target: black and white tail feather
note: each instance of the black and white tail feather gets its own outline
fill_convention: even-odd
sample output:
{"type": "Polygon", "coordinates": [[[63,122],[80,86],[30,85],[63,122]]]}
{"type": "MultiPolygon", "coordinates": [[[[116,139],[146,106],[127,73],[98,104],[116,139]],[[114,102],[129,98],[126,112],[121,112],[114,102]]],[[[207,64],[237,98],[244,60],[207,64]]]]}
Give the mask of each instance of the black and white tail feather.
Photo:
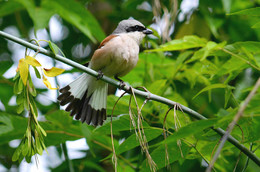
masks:
{"type": "Polygon", "coordinates": [[[84,73],[75,80],[65,87],[59,90],[61,94],[58,98],[60,105],[64,105],[68,104],[65,110],[71,112],[70,115],[75,117],[77,120],[81,120],[82,123],[85,122],[88,124],[96,126],[98,125],[102,125],[106,117],[106,102],[107,96],[108,84],[89,75],[84,73]]]}

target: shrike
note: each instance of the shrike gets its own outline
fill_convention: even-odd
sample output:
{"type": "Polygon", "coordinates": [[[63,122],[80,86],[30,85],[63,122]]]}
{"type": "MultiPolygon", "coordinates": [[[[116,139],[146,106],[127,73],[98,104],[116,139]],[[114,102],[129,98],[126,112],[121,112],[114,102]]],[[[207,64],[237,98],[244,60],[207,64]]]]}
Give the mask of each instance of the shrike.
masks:
{"type": "MultiPolygon", "coordinates": [[[[121,77],[125,75],[131,71],[136,65],[138,60],[139,50],[139,46],[145,36],[154,32],[146,28],[143,24],[136,20],[132,19],[127,20],[122,20],[112,34],[107,37],[103,40],[98,48],[94,53],[89,64],[90,68],[103,74],[110,77],[113,76],[116,78],[121,77]]],[[[59,90],[61,94],[58,98],[60,105],[64,105],[68,104],[65,110],[67,111],[71,111],[71,116],[76,115],[75,118],[82,121],[95,126],[102,125],[106,117],[106,103],[108,88],[108,84],[96,78],[89,75],[90,74],[83,73],[82,75],[65,87],[59,90]]]]}

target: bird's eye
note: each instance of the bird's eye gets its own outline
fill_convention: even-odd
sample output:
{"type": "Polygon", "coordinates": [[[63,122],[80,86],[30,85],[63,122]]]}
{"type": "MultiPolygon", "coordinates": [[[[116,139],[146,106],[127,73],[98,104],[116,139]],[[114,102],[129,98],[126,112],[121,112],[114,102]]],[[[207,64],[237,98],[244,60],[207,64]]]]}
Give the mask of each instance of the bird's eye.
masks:
{"type": "Polygon", "coordinates": [[[145,28],[141,26],[136,25],[131,27],[130,27],[125,30],[128,32],[142,31],[146,29],[145,28]]]}

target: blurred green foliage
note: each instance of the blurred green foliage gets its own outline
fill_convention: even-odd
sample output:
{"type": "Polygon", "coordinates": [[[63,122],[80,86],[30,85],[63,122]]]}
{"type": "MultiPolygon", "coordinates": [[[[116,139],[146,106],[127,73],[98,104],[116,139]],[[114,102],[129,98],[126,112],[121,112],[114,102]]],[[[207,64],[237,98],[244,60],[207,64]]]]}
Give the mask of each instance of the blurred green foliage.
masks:
{"type": "MultiPolygon", "coordinates": [[[[253,87],[260,74],[260,26],[259,21],[260,15],[259,0],[245,1],[246,0],[199,1],[198,6],[185,13],[181,7],[184,0],[163,1],[125,0],[80,0],[76,1],[72,0],[10,0],[0,2],[0,30],[6,31],[12,29],[17,30],[16,36],[30,40],[33,28],[36,38],[41,39],[37,33],[38,29],[45,29],[50,37],[49,20],[55,17],[62,26],[62,39],[54,41],[69,59],[82,63],[89,61],[91,55],[105,36],[110,34],[120,20],[132,17],[147,25],[154,23],[164,30],[155,30],[155,36],[147,38],[142,45],[139,62],[135,69],[122,79],[134,86],[144,86],[151,92],[187,106],[212,120],[206,121],[195,121],[186,114],[179,112],[170,111],[165,124],[169,132],[168,138],[164,142],[163,131],[164,118],[169,107],[158,102],[148,101],[142,110],[144,131],[149,142],[149,152],[157,165],[158,171],[205,171],[205,164],[209,161],[220,138],[221,137],[208,128],[213,126],[226,129],[241,104],[253,87]],[[168,146],[168,151],[170,167],[166,167],[166,160],[165,142],[168,146]],[[79,46],[90,47],[87,54],[81,49],[72,49],[79,46]],[[162,21],[166,27],[162,27],[158,21],[162,21]]],[[[42,119],[39,123],[48,135],[44,139],[45,147],[54,146],[60,153],[60,144],[70,140],[85,138],[90,149],[81,151],[86,153],[83,158],[72,160],[73,168],[77,171],[113,171],[109,118],[105,124],[101,127],[94,128],[73,120],[65,111],[60,110],[56,101],[46,106],[40,99],[36,99],[35,103],[42,119]]],[[[9,104],[14,95],[13,88],[15,84],[12,78],[8,79],[2,75],[15,64],[14,51],[6,40],[0,38],[0,98],[1,102],[0,119],[0,162],[6,169],[19,168],[19,162],[12,162],[12,156],[15,149],[9,145],[10,141],[23,138],[26,131],[28,120],[25,113],[17,114],[18,105],[9,104]]],[[[121,98],[114,111],[113,126],[114,141],[118,162],[118,171],[150,171],[149,166],[136,138],[134,130],[130,125],[129,112],[129,94],[121,98]]],[[[255,154],[260,158],[259,144],[260,116],[260,92],[258,92],[250,102],[232,135],[249,149],[251,144],[255,154]]],[[[231,144],[227,142],[215,166],[215,171],[232,171],[235,167],[238,159],[237,171],[241,171],[245,166],[247,157],[231,144]]],[[[109,116],[117,99],[112,93],[108,98],[107,108],[109,116]]],[[[65,161],[56,167],[50,170],[54,171],[68,171],[68,165],[65,161]]],[[[250,161],[246,171],[259,171],[260,169],[254,162],[250,161]]],[[[137,114],[137,107],[132,99],[131,107],[132,111],[137,114]]],[[[38,95],[45,93],[46,89],[36,88],[38,95]]],[[[144,98],[136,98],[140,108],[144,101],[144,98]]],[[[65,73],[72,73],[78,70],[74,69],[65,73]]]]}

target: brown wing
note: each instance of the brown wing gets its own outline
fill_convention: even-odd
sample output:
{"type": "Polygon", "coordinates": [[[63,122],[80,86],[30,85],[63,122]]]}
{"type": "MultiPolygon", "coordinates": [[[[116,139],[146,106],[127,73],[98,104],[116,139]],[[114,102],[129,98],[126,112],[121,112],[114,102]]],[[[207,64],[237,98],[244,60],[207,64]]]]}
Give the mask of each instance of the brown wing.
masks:
{"type": "Polygon", "coordinates": [[[107,37],[101,42],[101,43],[98,48],[99,48],[103,47],[106,43],[115,37],[119,36],[117,35],[111,35],[107,37]]]}
{"type": "Polygon", "coordinates": [[[93,70],[100,70],[110,63],[110,56],[112,48],[111,49],[112,44],[110,44],[114,41],[110,41],[114,38],[118,36],[119,35],[110,35],[102,41],[99,47],[94,53],[91,59],[90,66],[93,70]]]}

